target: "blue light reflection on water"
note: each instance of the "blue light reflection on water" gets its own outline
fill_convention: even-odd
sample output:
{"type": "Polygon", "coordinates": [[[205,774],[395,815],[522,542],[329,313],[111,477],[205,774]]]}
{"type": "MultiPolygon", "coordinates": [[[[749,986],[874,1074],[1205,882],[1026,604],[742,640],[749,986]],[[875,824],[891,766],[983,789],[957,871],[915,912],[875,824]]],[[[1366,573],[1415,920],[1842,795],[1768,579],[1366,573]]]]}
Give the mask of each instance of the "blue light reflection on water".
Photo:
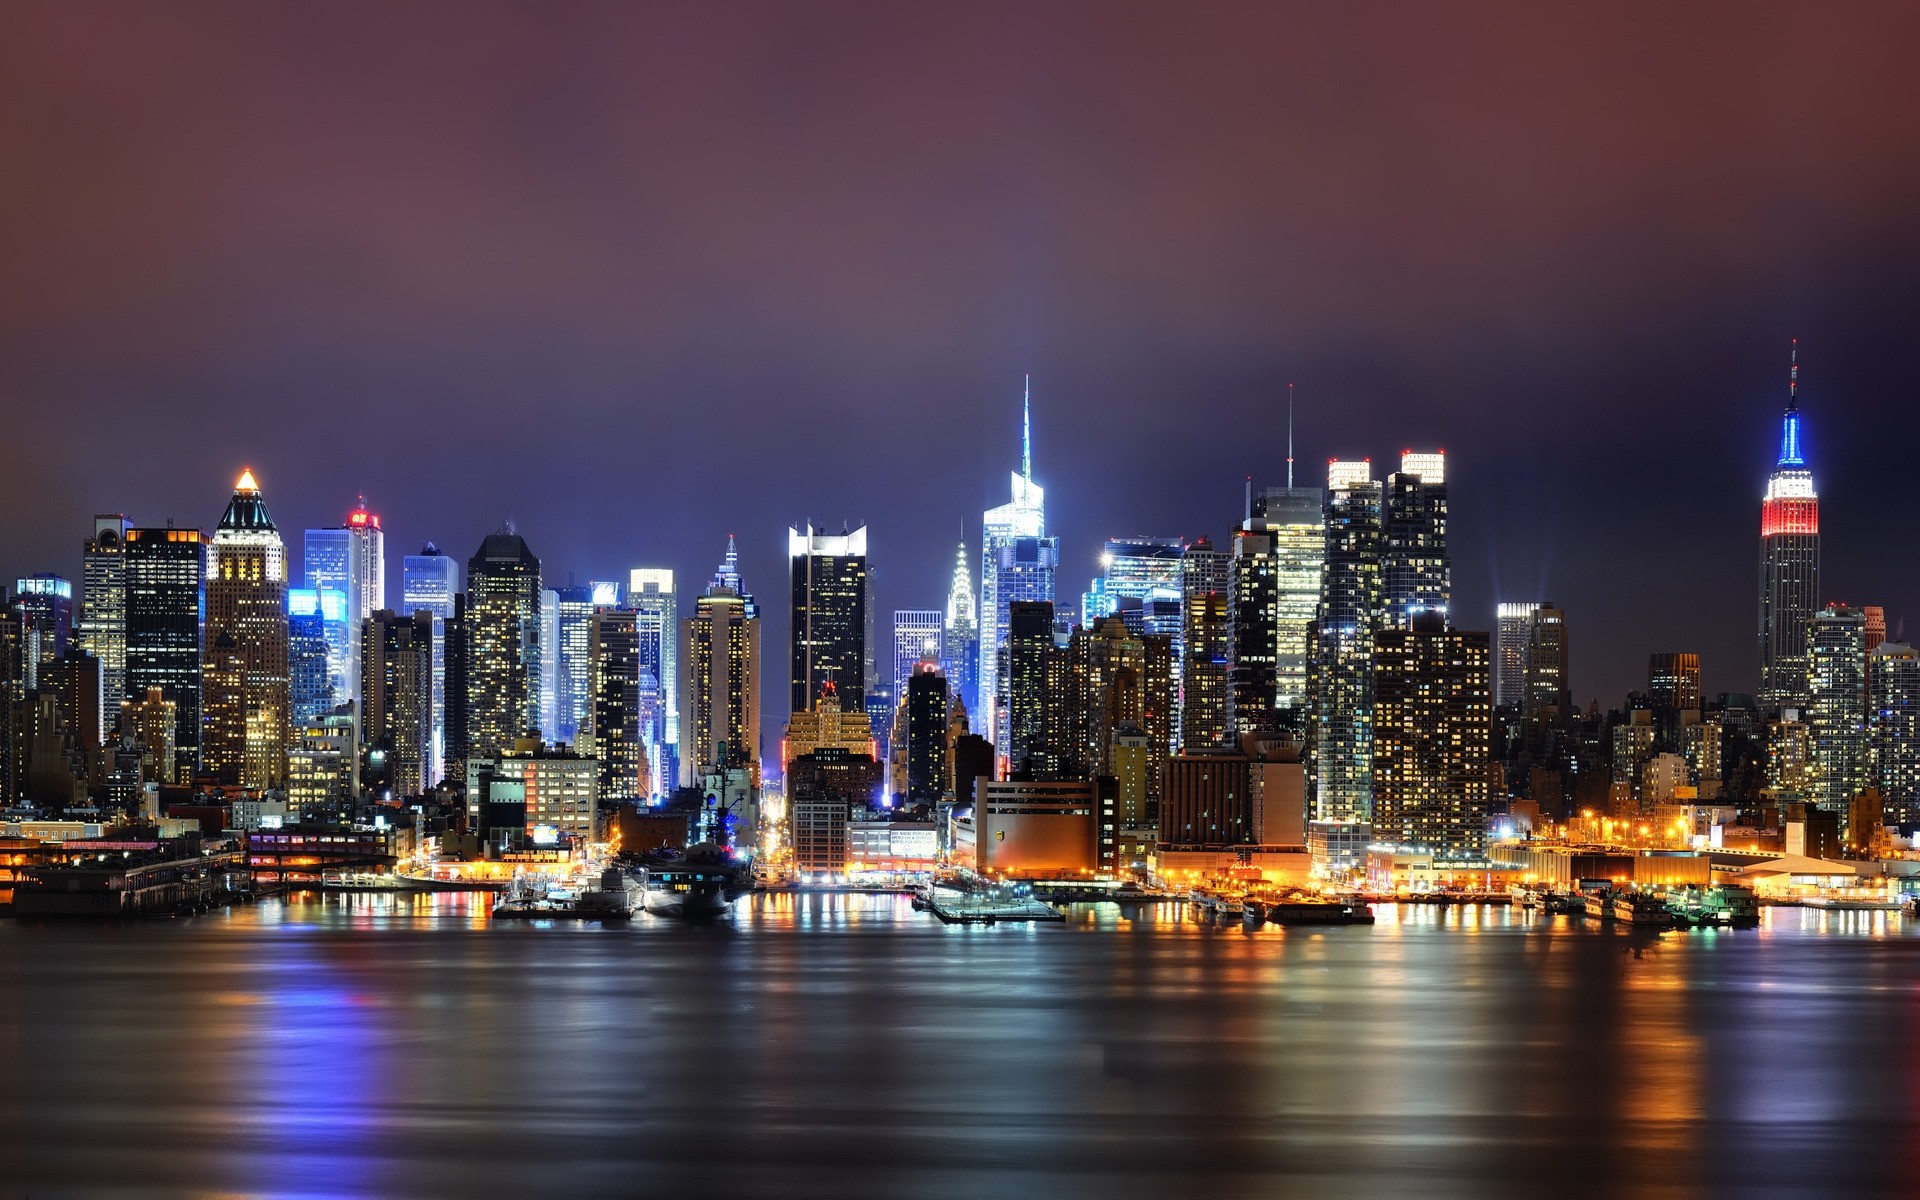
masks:
{"type": "Polygon", "coordinates": [[[1771,910],[1761,930],[1642,935],[1498,909],[1387,908],[1373,929],[1220,929],[1187,921],[1177,909],[1076,908],[1063,925],[947,929],[893,897],[756,896],[728,923],[488,927],[484,897],[314,897],[159,926],[0,925],[0,1005],[21,1084],[0,1099],[0,1122],[26,1180],[284,1195],[539,1195],[567,1187],[852,1194],[1272,1194],[1279,1183],[1356,1194],[1675,1194],[1875,1194],[1876,1183],[1915,1170],[1913,994],[1920,985],[1920,940],[1898,916],[1771,910]]]}

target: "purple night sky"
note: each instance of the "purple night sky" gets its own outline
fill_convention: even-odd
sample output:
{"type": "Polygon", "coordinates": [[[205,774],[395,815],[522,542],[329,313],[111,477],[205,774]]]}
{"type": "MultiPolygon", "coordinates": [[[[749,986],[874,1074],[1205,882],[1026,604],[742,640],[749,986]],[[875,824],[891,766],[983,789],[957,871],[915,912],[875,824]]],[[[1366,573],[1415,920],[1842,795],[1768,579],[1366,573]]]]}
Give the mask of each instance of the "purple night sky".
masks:
{"type": "Polygon", "coordinates": [[[1883,5],[868,5],[60,4],[0,6],[0,499],[11,508],[0,571],[76,574],[91,512],[212,527],[242,464],[253,467],[283,532],[338,522],[363,490],[389,529],[389,572],[429,537],[461,559],[510,515],[558,584],[670,565],[697,589],[735,531],[748,584],[765,601],[769,720],[784,694],[785,525],[870,521],[880,611],[940,604],[963,520],[970,548],[1017,462],[1020,376],[1033,372],[1036,470],[1067,560],[1060,599],[1077,598],[1108,534],[1223,535],[1240,513],[1242,478],[1283,479],[1286,382],[1297,383],[1299,471],[1314,483],[1331,455],[1389,460],[1407,445],[1448,449],[1457,620],[1486,629],[1496,598],[1553,598],[1570,611],[1575,698],[1616,705],[1655,649],[1701,651],[1708,693],[1753,688],[1759,495],[1774,454],[1790,336],[1799,336],[1810,455],[1822,493],[1827,597],[1885,605],[1896,637],[1920,592],[1908,474],[1920,436],[1920,96],[1920,8],[1883,5]]]}

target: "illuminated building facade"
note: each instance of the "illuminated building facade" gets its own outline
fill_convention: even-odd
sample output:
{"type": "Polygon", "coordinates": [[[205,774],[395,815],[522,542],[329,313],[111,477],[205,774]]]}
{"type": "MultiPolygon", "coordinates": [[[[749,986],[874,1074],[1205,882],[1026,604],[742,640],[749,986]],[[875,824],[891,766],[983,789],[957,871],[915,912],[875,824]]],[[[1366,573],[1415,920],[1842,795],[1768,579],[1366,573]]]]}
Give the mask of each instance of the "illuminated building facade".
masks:
{"type": "Polygon", "coordinates": [[[1870,683],[1868,714],[1870,781],[1883,797],[1883,822],[1910,831],[1920,824],[1920,655],[1911,644],[1884,641],[1871,652],[1868,675],[1870,683]]]}
{"type": "Polygon", "coordinates": [[[808,709],[791,714],[782,741],[782,770],[796,758],[827,748],[842,750],[851,755],[864,755],[878,763],[875,737],[870,718],[864,709],[850,709],[844,705],[836,687],[829,682],[808,709]]]}
{"type": "Polygon", "coordinates": [[[1524,681],[1523,717],[1553,722],[1572,716],[1568,627],[1565,613],[1548,600],[1534,607],[1529,622],[1524,681]]]}
{"type": "Polygon", "coordinates": [[[365,621],[361,638],[362,660],[359,719],[365,764],[363,779],[369,787],[379,787],[393,800],[421,797],[432,784],[433,748],[434,616],[425,610],[407,615],[379,609],[365,621]]]}
{"type": "Polygon", "coordinates": [[[447,758],[446,713],[448,695],[447,672],[447,622],[454,616],[456,599],[460,591],[458,562],[430,541],[424,543],[418,555],[404,555],[402,565],[403,613],[430,612],[434,619],[433,750],[429,779],[436,784],[445,774],[447,758]]]}
{"type": "Polygon", "coordinates": [[[1409,628],[1418,613],[1434,611],[1450,614],[1451,578],[1447,536],[1448,510],[1444,452],[1419,453],[1409,450],[1403,454],[1399,471],[1389,475],[1386,485],[1382,557],[1385,628],[1409,628]]]}
{"type": "Polygon", "coordinates": [[[1663,652],[1650,655],[1648,673],[1648,696],[1653,708],[1677,711],[1700,710],[1703,704],[1700,657],[1697,653],[1679,652],[1663,652]]]}
{"type": "Polygon", "coordinates": [[[1256,500],[1255,517],[1264,521],[1271,543],[1273,580],[1274,694],[1275,714],[1280,727],[1296,732],[1304,730],[1307,703],[1311,630],[1318,613],[1327,549],[1323,490],[1293,486],[1265,489],[1256,500]]]}
{"type": "Polygon", "coordinates": [[[1807,637],[1819,600],[1820,549],[1818,499],[1812,474],[1803,453],[1800,416],[1797,406],[1797,344],[1790,369],[1788,404],[1783,417],[1781,448],[1763,498],[1760,555],[1759,608],[1760,701],[1775,708],[1804,701],[1809,677],[1807,637]]]}
{"type": "Polygon", "coordinates": [[[1143,733],[1155,751],[1145,759],[1142,802],[1147,810],[1156,809],[1161,799],[1174,702],[1172,646],[1169,637],[1134,633],[1117,617],[1106,617],[1095,629],[1075,629],[1067,648],[1070,702],[1067,757],[1062,769],[1076,777],[1118,776],[1115,747],[1122,737],[1143,733]]]}
{"type": "Polygon", "coordinates": [[[1480,858],[1486,849],[1492,757],[1492,672],[1490,638],[1486,633],[1448,630],[1444,612],[1429,606],[1411,614],[1409,627],[1382,630],[1377,636],[1375,659],[1373,825],[1376,838],[1401,844],[1430,847],[1438,856],[1480,858]]]}
{"type": "Polygon", "coordinates": [[[712,770],[758,765],[760,741],[760,620],[746,615],[744,598],[729,589],[710,587],[696,602],[694,615],[686,621],[684,630],[685,672],[681,693],[684,709],[680,726],[686,739],[682,751],[684,766],[695,780],[712,770]]]}
{"type": "Polygon", "coordinates": [[[250,471],[243,472],[207,549],[206,636],[209,663],[220,667],[206,679],[200,769],[220,782],[251,788],[279,787],[285,783],[285,754],[291,727],[287,554],[250,471]]]}
{"type": "Polygon", "coordinates": [[[922,663],[931,662],[937,669],[944,659],[945,614],[937,610],[895,610],[893,614],[893,664],[890,695],[895,698],[905,697],[907,681],[918,671],[922,663]]]}
{"type": "Polygon", "coordinates": [[[1006,760],[1010,771],[1042,780],[1062,779],[1074,774],[1071,722],[1071,701],[1067,654],[1054,637],[1054,605],[1043,601],[1015,601],[1010,605],[1001,704],[1007,715],[1006,760]]]}
{"type": "Polygon", "coordinates": [[[145,696],[150,688],[159,688],[163,697],[175,706],[175,759],[166,772],[169,782],[189,783],[199,760],[201,717],[201,634],[204,600],[206,537],[199,529],[129,528],[126,541],[127,687],[131,695],[145,696]]]}
{"type": "Polygon", "coordinates": [[[579,748],[599,761],[599,795],[616,801],[648,798],[653,790],[645,736],[637,621],[633,611],[614,607],[597,607],[588,618],[588,690],[590,702],[579,748]]]}
{"type": "Polygon", "coordinates": [[[1045,534],[1044,489],[1033,481],[1029,379],[1023,406],[1023,468],[1012,474],[1010,503],[987,510],[983,516],[979,626],[979,668],[977,686],[980,705],[988,708],[969,707],[984,714],[983,726],[998,745],[1009,745],[1009,720],[1004,705],[1007,690],[1001,679],[1001,663],[1009,636],[1010,606],[1015,603],[1052,603],[1059,556],[1058,540],[1045,534]]]}
{"type": "Polygon", "coordinates": [[[1250,758],[1229,746],[1190,750],[1171,759],[1167,766],[1165,795],[1159,809],[1158,845],[1233,845],[1254,842],[1253,795],[1250,758]]]}
{"type": "Polygon", "coordinates": [[[1866,687],[1865,616],[1860,610],[1835,603],[1826,606],[1813,616],[1805,645],[1806,679],[1802,689],[1808,700],[1805,715],[1809,735],[1811,796],[1821,807],[1840,815],[1843,836],[1852,839],[1859,832],[1846,828],[1851,799],[1866,786],[1866,687]]]}
{"type": "Polygon", "coordinates": [[[1518,710],[1523,706],[1532,618],[1539,605],[1531,602],[1500,602],[1497,606],[1494,636],[1495,654],[1495,703],[1498,708],[1518,710]]]}
{"type": "Polygon", "coordinates": [[[1234,534],[1229,565],[1228,635],[1230,661],[1228,671],[1229,733],[1234,738],[1273,727],[1276,723],[1278,624],[1278,568],[1273,536],[1262,518],[1249,516],[1234,534]]]}
{"type": "Polygon", "coordinates": [[[301,588],[288,590],[290,720],[295,730],[316,721],[333,710],[337,702],[332,687],[327,642],[319,592],[301,588]]]}
{"type": "Polygon", "coordinates": [[[808,524],[805,531],[790,528],[788,540],[791,594],[790,712],[803,713],[829,682],[834,683],[841,701],[848,709],[864,712],[868,620],[867,527],[836,535],[821,534],[808,524]]]}
{"type": "Polygon", "coordinates": [[[921,665],[907,680],[904,703],[905,723],[906,798],[913,803],[936,803],[948,789],[950,728],[948,684],[935,663],[921,665]]]}
{"type": "Polygon", "coordinates": [[[387,607],[384,570],[384,535],[379,516],[369,511],[362,496],[341,527],[306,530],[304,544],[304,587],[321,591],[332,590],[345,596],[346,608],[344,622],[329,626],[330,636],[345,640],[330,644],[333,679],[336,695],[352,696],[359,687],[358,637],[369,614],[387,607]]]}
{"type": "Polygon", "coordinates": [[[123,514],[95,514],[92,533],[83,546],[82,590],[76,634],[80,647],[100,661],[102,681],[102,720],[104,729],[111,729],[126,695],[126,606],[124,546],[128,522],[123,514]]]}
{"type": "Polygon", "coordinates": [[[292,811],[336,808],[352,801],[359,792],[359,757],[355,744],[355,717],[341,712],[295,727],[293,744],[289,751],[287,803],[292,811]]]}
{"type": "Polygon", "coordinates": [[[539,609],[542,566],[523,539],[508,525],[485,538],[468,565],[464,610],[466,698],[465,727],[468,758],[493,759],[513,746],[537,721],[539,609]]]}
{"type": "Polygon", "coordinates": [[[980,661],[978,608],[973,588],[964,539],[959,546],[945,611],[941,667],[952,695],[958,698],[969,712],[981,711],[977,684],[980,661]]]}
{"type": "Polygon", "coordinates": [[[1316,820],[1371,823],[1373,804],[1374,684],[1375,636],[1381,617],[1382,488],[1371,476],[1370,463],[1363,461],[1331,462],[1325,507],[1326,553],[1315,639],[1313,736],[1311,742],[1316,820]]]}
{"type": "MultiPolygon", "coordinates": [[[[665,568],[636,568],[630,571],[627,604],[635,612],[642,676],[653,675],[659,690],[660,733],[650,739],[650,757],[664,790],[670,790],[694,764],[681,765],[682,709],[681,623],[673,570],[665,568]]],[[[744,616],[757,619],[757,610],[746,591],[722,586],[712,591],[730,590],[741,599],[744,616]]],[[[734,541],[729,537],[730,552],[734,541]]]]}
{"type": "Polygon", "coordinates": [[[1183,654],[1177,719],[1181,744],[1187,747],[1219,745],[1227,737],[1230,702],[1229,679],[1231,656],[1227,555],[1216,549],[1204,535],[1186,547],[1183,557],[1183,654]]]}

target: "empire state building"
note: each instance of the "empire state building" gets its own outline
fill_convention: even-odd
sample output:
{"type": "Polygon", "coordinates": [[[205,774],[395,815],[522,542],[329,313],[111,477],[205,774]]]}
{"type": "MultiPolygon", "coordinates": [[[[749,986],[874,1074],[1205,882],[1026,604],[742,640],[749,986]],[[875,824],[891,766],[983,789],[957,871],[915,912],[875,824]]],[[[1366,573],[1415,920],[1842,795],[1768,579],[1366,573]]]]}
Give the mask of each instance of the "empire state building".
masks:
{"type": "Polygon", "coordinates": [[[1760,700],[1769,706],[1795,706],[1804,702],[1807,685],[1807,652],[1809,624],[1819,604],[1820,549],[1817,493],[1802,448],[1800,415],[1797,405],[1797,341],[1790,366],[1789,399],[1783,418],[1780,454],[1769,478],[1762,505],[1759,604],[1760,700]]]}

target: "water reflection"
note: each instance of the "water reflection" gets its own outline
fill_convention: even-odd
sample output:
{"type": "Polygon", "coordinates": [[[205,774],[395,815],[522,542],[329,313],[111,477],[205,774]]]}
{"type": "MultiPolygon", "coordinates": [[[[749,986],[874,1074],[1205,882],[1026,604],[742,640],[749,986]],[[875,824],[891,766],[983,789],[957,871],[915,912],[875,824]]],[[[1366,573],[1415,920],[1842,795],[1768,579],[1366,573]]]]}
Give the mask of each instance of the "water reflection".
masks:
{"type": "Polygon", "coordinates": [[[490,924],[486,895],[303,895],[178,923],[119,926],[0,923],[0,1039],[13,1086],[0,1091],[10,1182],[37,1195],[121,1188],[189,1194],[528,1196],[575,1190],[810,1195],[1505,1195],[1896,1194],[1913,1172],[1920,939],[1896,915],[1770,909],[1760,930],[1652,934],[1499,908],[1385,906],[1373,928],[1245,928],[1194,923],[1176,906],[1074,906],[1057,926],[946,927],[892,896],[762,895],[744,901],[730,921],[490,924]]]}

